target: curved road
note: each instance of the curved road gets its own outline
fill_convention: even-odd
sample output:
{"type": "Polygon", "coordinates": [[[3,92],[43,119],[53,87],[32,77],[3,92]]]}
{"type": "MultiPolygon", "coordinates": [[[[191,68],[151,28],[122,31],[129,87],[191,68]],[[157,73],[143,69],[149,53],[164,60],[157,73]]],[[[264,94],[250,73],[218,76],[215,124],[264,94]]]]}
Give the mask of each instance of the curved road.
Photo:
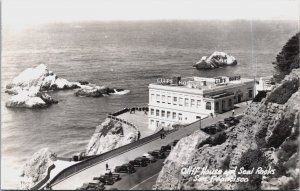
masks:
{"type": "MultiPolygon", "coordinates": [[[[161,146],[166,145],[177,139],[179,139],[188,135],[199,129],[199,122],[197,122],[180,129],[179,130],[167,135],[165,139],[156,139],[146,144],[128,151],[112,158],[108,158],[108,159],[100,163],[85,169],[71,176],[64,179],[57,183],[52,185],[52,190],[74,190],[79,187],[81,187],[83,183],[87,183],[91,181],[93,177],[98,176],[107,172],[105,168],[106,163],[108,164],[110,169],[114,169],[114,167],[122,164],[127,163],[137,157],[141,156],[149,151],[160,149],[161,146]]],[[[122,189],[138,189],[150,185],[151,180],[155,178],[155,173],[160,171],[162,164],[158,165],[162,161],[157,161],[157,165],[156,163],[151,164],[151,169],[147,170],[146,171],[147,167],[141,168],[143,167],[138,168],[138,172],[133,174],[129,176],[124,175],[124,179],[125,179],[127,183],[120,184],[125,181],[116,182],[112,187],[122,189]]],[[[212,118],[211,117],[201,120],[202,126],[210,125],[224,119],[232,114],[231,111],[226,113],[220,114],[216,117],[212,118]]],[[[239,104],[239,108],[234,109],[236,114],[241,114],[244,110],[246,108],[246,104],[239,104]]]]}

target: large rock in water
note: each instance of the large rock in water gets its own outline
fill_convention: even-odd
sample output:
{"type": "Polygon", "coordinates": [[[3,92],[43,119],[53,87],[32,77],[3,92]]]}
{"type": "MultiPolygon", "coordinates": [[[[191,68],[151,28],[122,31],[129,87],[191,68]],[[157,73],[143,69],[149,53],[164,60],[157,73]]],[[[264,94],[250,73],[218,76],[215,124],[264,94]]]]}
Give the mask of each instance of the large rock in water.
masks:
{"type": "Polygon", "coordinates": [[[6,86],[7,92],[8,93],[15,90],[16,93],[19,89],[25,90],[23,89],[27,90],[31,87],[38,87],[40,91],[54,90],[59,89],[71,89],[80,88],[79,83],[75,82],[70,82],[66,79],[58,78],[56,74],[55,74],[51,71],[49,71],[46,65],[42,64],[41,64],[33,68],[29,68],[20,73],[18,76],[13,79],[11,83],[6,86]]]}
{"type": "Polygon", "coordinates": [[[299,143],[300,93],[299,87],[300,73],[300,69],[295,70],[273,89],[261,103],[251,103],[245,112],[245,114],[238,125],[230,128],[223,132],[210,136],[203,135],[203,132],[197,132],[180,140],[165,161],[162,169],[157,179],[155,187],[160,190],[188,189],[205,190],[243,190],[276,189],[284,190],[299,189],[299,177],[300,173],[299,154],[299,143]],[[221,175],[220,178],[236,177],[237,176],[250,178],[248,182],[204,181],[193,181],[194,176],[181,174],[180,170],[184,167],[188,168],[189,166],[202,168],[206,167],[210,170],[214,170],[219,169],[224,170],[237,168],[238,172],[241,166],[248,170],[255,169],[255,172],[260,166],[265,170],[270,168],[275,170],[275,174],[263,175],[254,174],[250,175],[237,175],[235,171],[230,175],[221,175]]]}
{"type": "Polygon", "coordinates": [[[214,53],[209,56],[210,57],[204,56],[192,67],[196,67],[198,69],[211,69],[220,67],[225,66],[232,66],[237,64],[237,62],[235,58],[234,57],[223,52],[214,52],[214,53]]]}
{"type": "Polygon", "coordinates": [[[6,107],[13,108],[43,108],[48,106],[54,103],[58,103],[58,101],[54,100],[47,94],[42,91],[55,90],[72,89],[79,88],[80,84],[76,82],[70,82],[67,80],[62,78],[58,78],[53,72],[48,70],[47,65],[41,64],[34,68],[29,68],[20,73],[18,76],[13,79],[11,83],[6,86],[5,92],[13,95],[6,103],[6,107]]]}
{"type": "Polygon", "coordinates": [[[40,90],[36,87],[31,87],[27,90],[22,90],[18,91],[18,93],[12,96],[6,103],[6,107],[11,108],[44,108],[54,103],[58,103],[59,102],[53,99],[48,94],[38,91],[40,90]]]}
{"type": "Polygon", "coordinates": [[[78,89],[75,93],[76,96],[89,97],[102,97],[104,95],[109,95],[110,93],[114,93],[114,89],[111,89],[106,86],[87,85],[82,85],[80,89],[78,89]]]}
{"type": "Polygon", "coordinates": [[[53,169],[54,162],[56,159],[56,154],[52,152],[47,148],[43,148],[35,153],[33,155],[25,164],[22,171],[22,175],[21,175],[23,178],[20,184],[21,189],[29,190],[30,189],[36,184],[44,178],[46,177],[49,166],[50,168],[52,167],[53,169]]]}
{"type": "Polygon", "coordinates": [[[135,128],[124,123],[115,121],[111,119],[107,118],[101,125],[97,126],[95,131],[87,146],[86,155],[92,155],[104,153],[119,147],[133,142],[137,140],[138,140],[138,129],[135,128]]]}
{"type": "Polygon", "coordinates": [[[49,95],[43,92],[50,90],[55,90],[78,89],[75,93],[76,96],[93,97],[102,97],[103,95],[116,94],[123,95],[129,92],[129,90],[116,91],[119,89],[112,89],[105,86],[98,86],[91,84],[87,81],[71,82],[65,79],[59,77],[51,71],[50,72],[45,64],[41,64],[34,68],[29,68],[20,73],[18,76],[13,79],[11,83],[6,86],[5,92],[9,94],[14,95],[6,103],[6,107],[15,108],[15,107],[20,108],[40,108],[47,107],[52,104],[58,102],[50,97],[49,95]]]}

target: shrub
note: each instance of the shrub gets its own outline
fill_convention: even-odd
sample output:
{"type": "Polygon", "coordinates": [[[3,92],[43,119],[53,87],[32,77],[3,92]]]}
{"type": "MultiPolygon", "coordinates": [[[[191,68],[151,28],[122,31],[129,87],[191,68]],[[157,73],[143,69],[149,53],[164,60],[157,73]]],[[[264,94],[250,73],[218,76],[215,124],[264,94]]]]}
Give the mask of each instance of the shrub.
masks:
{"type": "MultiPolygon", "coordinates": [[[[255,172],[257,168],[260,167],[264,168],[267,167],[267,159],[262,151],[258,149],[254,150],[249,149],[248,151],[243,154],[237,168],[238,170],[242,167],[244,167],[245,170],[250,170],[254,168],[254,170],[255,172]]],[[[238,185],[238,189],[245,190],[255,190],[259,189],[261,185],[262,175],[259,175],[254,173],[250,175],[240,175],[238,176],[250,178],[249,179],[249,181],[245,183],[239,183],[238,185]]]]}

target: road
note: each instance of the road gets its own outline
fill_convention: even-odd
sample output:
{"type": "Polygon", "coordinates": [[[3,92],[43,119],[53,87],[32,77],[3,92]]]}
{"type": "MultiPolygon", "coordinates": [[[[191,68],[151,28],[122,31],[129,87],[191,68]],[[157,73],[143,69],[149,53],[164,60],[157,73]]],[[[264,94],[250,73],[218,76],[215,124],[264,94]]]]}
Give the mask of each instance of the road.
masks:
{"type": "MultiPolygon", "coordinates": [[[[145,167],[136,167],[136,172],[132,174],[121,174],[121,180],[117,182],[113,185],[106,185],[105,188],[106,189],[110,190],[111,189],[117,188],[119,190],[130,190],[130,189],[134,190],[137,188],[142,188],[146,185],[143,184],[150,181],[147,181],[154,177],[157,177],[158,174],[162,168],[164,159],[160,159],[153,163],[149,164],[145,167]]],[[[149,184],[149,189],[151,190],[153,184],[152,182],[150,186],[149,184]]],[[[156,180],[157,179],[153,180],[156,181],[156,180]]]]}
{"type": "MultiPolygon", "coordinates": [[[[199,129],[199,123],[195,123],[180,129],[179,130],[167,135],[165,139],[157,139],[150,142],[141,146],[128,151],[112,158],[110,158],[95,165],[85,169],[52,185],[52,190],[73,190],[79,187],[84,183],[90,182],[94,178],[92,177],[98,176],[107,172],[105,168],[105,164],[107,163],[110,169],[114,169],[114,167],[122,164],[127,163],[131,160],[135,159],[135,158],[143,155],[143,154],[153,150],[160,149],[161,146],[166,145],[177,139],[180,139],[190,134],[199,129]]],[[[138,173],[133,174],[132,177],[128,178],[128,187],[133,185],[137,185],[150,177],[151,177],[151,171],[155,172],[151,169],[149,173],[144,176],[137,176],[138,173]],[[138,177],[133,178],[134,176],[138,177]]],[[[231,111],[221,114],[216,117],[212,118],[210,117],[202,120],[201,125],[205,126],[213,124],[231,115],[231,111]]],[[[246,107],[246,104],[240,104],[238,108],[235,109],[235,113],[238,114],[244,113],[243,112],[246,107]]],[[[143,170],[140,167],[139,170],[143,170]]],[[[144,185],[147,185],[146,181],[144,185]]],[[[117,184],[113,185],[117,187],[117,184]]],[[[120,189],[125,189],[124,187],[120,189]]]]}

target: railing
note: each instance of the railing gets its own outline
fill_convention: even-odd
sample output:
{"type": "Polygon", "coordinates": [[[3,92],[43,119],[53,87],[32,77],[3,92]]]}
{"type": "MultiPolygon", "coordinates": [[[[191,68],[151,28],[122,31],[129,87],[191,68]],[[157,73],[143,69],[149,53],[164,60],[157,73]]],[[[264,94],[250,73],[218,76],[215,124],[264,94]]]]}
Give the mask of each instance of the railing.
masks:
{"type": "MultiPolygon", "coordinates": [[[[141,139],[132,143],[119,147],[115,149],[99,155],[95,155],[94,157],[90,158],[75,164],[63,170],[54,177],[49,183],[52,185],[57,183],[69,176],[79,172],[83,170],[93,166],[106,160],[138,147],[158,138],[161,132],[162,131],[160,131],[156,133],[147,137],[141,139]]],[[[168,134],[177,130],[170,130],[172,131],[167,131],[166,134],[168,134]]]]}
{"type": "Polygon", "coordinates": [[[131,108],[125,108],[119,111],[112,113],[108,114],[112,116],[116,116],[120,115],[129,111],[148,111],[148,107],[135,107],[131,108]]]}
{"type": "MultiPolygon", "coordinates": [[[[156,133],[147,137],[141,139],[132,143],[119,147],[115,149],[99,155],[95,155],[94,157],[87,159],[81,162],[75,164],[63,170],[54,177],[49,183],[51,185],[57,184],[58,183],[66,178],[70,177],[70,176],[89,168],[109,159],[117,156],[126,152],[134,149],[147,143],[159,138],[162,131],[163,130],[161,130],[156,133]]],[[[165,131],[165,134],[170,134],[178,130],[179,129],[174,129],[169,131],[165,131]]],[[[186,127],[199,122],[199,120],[196,121],[190,124],[185,125],[182,127],[186,127]]],[[[208,118],[206,117],[201,120],[208,118]]]]}
{"type": "Polygon", "coordinates": [[[48,167],[47,172],[47,173],[46,177],[45,177],[39,182],[30,189],[31,190],[36,190],[40,188],[42,186],[49,180],[50,176],[51,169],[52,171],[55,167],[55,166],[53,163],[52,165],[48,167]]]}
{"type": "Polygon", "coordinates": [[[116,121],[121,122],[128,125],[137,129],[137,127],[131,123],[120,118],[110,115],[106,116],[111,119],[116,121]]]}
{"type": "Polygon", "coordinates": [[[56,157],[57,160],[68,161],[72,161],[72,158],[62,157],[56,157]]]}

